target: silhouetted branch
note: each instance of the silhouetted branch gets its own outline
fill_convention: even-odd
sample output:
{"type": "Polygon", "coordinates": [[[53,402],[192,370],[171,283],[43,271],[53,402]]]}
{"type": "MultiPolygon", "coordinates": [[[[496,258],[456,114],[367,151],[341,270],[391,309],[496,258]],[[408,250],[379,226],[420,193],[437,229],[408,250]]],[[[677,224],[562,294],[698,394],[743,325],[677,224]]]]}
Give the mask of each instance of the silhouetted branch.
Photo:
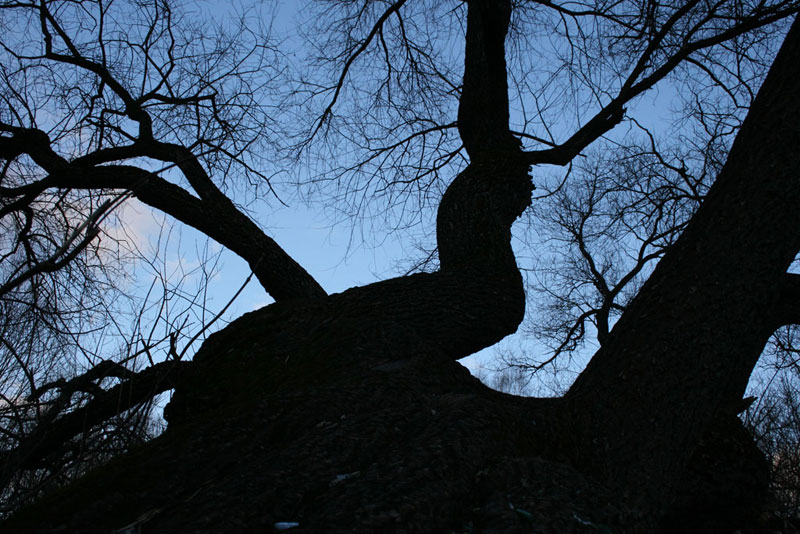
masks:
{"type": "Polygon", "coordinates": [[[191,362],[169,360],[156,364],[136,373],[120,371],[120,366],[111,362],[104,362],[83,375],[67,381],[61,386],[54,384],[46,386],[63,388],[62,395],[69,395],[80,390],[91,390],[92,398],[82,407],[49,421],[42,422],[29,432],[16,448],[0,456],[2,471],[0,487],[4,487],[15,473],[22,469],[37,469],[39,462],[74,437],[109,419],[151,399],[157,394],[175,388],[181,374],[191,368],[191,362]],[[121,383],[107,390],[102,390],[96,382],[105,377],[120,375],[124,377],[121,383]]]}

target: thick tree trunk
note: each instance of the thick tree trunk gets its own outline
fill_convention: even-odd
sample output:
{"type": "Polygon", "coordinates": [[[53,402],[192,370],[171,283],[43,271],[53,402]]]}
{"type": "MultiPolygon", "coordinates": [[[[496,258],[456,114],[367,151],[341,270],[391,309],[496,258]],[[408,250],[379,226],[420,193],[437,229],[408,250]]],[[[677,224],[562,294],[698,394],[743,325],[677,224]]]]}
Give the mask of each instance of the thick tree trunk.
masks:
{"type": "Polygon", "coordinates": [[[795,22],[735,141],[726,164],[696,215],[673,248],[669,251],[567,395],[578,433],[583,465],[626,492],[644,514],[654,518],[669,503],[690,453],[713,418],[734,415],[756,361],[772,331],[796,316],[797,302],[786,302],[794,281],[786,271],[800,249],[800,86],[800,24],[795,22]]]}

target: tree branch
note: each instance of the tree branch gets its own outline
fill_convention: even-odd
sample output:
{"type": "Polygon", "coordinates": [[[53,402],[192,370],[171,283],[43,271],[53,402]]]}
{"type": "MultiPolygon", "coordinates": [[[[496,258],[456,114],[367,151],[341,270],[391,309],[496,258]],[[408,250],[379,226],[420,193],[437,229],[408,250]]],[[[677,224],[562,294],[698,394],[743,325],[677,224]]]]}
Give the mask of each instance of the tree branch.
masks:
{"type": "MultiPolygon", "coordinates": [[[[175,388],[180,375],[191,368],[192,362],[170,360],[156,364],[139,372],[131,374],[128,379],[106,391],[99,392],[84,406],[53,421],[40,424],[14,449],[0,457],[0,463],[3,467],[0,476],[0,487],[5,487],[10,479],[16,471],[37,468],[42,459],[56,451],[70,439],[107,420],[149,400],[159,393],[175,388]]],[[[70,381],[70,383],[84,382],[86,377],[79,377],[70,381]]],[[[91,369],[86,375],[93,373],[91,369]]]]}
{"type": "MultiPolygon", "coordinates": [[[[626,110],[624,106],[634,98],[652,87],[672,72],[692,54],[712,47],[735,38],[745,33],[778,21],[796,12],[798,8],[789,8],[772,12],[755,13],[743,18],[740,22],[713,35],[692,41],[691,37],[700,31],[701,27],[706,21],[690,29],[684,39],[684,44],[649,74],[645,76],[646,68],[651,62],[653,56],[671,29],[697,5],[697,0],[691,0],[673,13],[641,54],[616,96],[605,106],[585,125],[564,143],[549,149],[525,152],[531,165],[544,164],[566,165],[586,147],[622,121],[626,110]]],[[[540,2],[551,7],[557,7],[548,3],[540,2]]]]}
{"type": "Polygon", "coordinates": [[[97,235],[99,231],[97,224],[99,219],[115,204],[109,199],[91,213],[87,219],[77,228],[72,233],[62,245],[48,258],[35,264],[31,268],[0,286],[0,297],[18,287],[38,274],[55,272],[74,259],[97,235]],[[85,229],[85,234],[76,245],[72,246],[85,229]]]}
{"type": "Polygon", "coordinates": [[[619,97],[607,105],[565,142],[549,149],[524,152],[530,165],[548,164],[566,165],[572,161],[581,151],[621,122],[626,111],[622,104],[626,100],[619,97]]]}
{"type": "Polygon", "coordinates": [[[356,59],[365,51],[372,41],[382,30],[383,25],[388,18],[405,4],[407,0],[398,0],[389,6],[376,22],[365,39],[347,59],[337,82],[334,88],[334,94],[330,102],[322,114],[307,142],[314,138],[331,114],[341,92],[350,68],[356,59]]]}
{"type": "Polygon", "coordinates": [[[776,328],[790,324],[800,324],[800,274],[786,273],[781,283],[781,287],[779,301],[774,310],[776,318],[776,328]]]}
{"type": "MultiPolygon", "coordinates": [[[[48,136],[40,130],[15,128],[12,137],[0,137],[0,156],[17,157],[24,153],[30,155],[49,175],[37,181],[17,187],[0,189],[0,197],[25,196],[3,207],[2,214],[21,208],[20,203],[27,205],[39,194],[48,188],[93,189],[125,189],[141,201],[208,235],[246,260],[263,287],[276,301],[298,298],[312,298],[326,295],[325,291],[313,277],[243,213],[213,183],[192,152],[181,146],[153,141],[119,149],[116,154],[149,156],[162,161],[176,163],[201,197],[197,197],[154,173],[130,165],[110,165],[88,166],[67,162],[52,150],[48,136]]],[[[115,152],[105,151],[98,157],[102,162],[115,152]]]]}

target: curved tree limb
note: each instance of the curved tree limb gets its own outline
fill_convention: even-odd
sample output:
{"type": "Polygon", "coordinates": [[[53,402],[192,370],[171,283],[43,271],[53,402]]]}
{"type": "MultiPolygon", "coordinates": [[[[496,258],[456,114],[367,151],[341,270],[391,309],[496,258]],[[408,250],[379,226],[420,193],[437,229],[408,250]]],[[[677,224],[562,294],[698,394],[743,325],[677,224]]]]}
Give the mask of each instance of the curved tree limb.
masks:
{"type": "MultiPolygon", "coordinates": [[[[204,184],[199,188],[205,195],[199,198],[152,172],[129,165],[83,165],[69,162],[53,151],[48,136],[41,130],[14,128],[12,137],[0,137],[0,155],[9,158],[27,154],[49,174],[38,180],[18,187],[0,188],[0,197],[17,198],[2,208],[0,215],[20,209],[28,204],[46,189],[57,188],[107,190],[124,189],[141,201],[208,235],[246,260],[264,288],[276,301],[297,298],[320,297],[326,294],[322,287],[270,237],[242,212],[212,182],[190,150],[175,145],[155,142],[141,143],[127,151],[119,149],[113,154],[149,156],[178,165],[192,184],[204,184]]],[[[107,160],[108,151],[104,151],[99,161],[107,160]]]]}

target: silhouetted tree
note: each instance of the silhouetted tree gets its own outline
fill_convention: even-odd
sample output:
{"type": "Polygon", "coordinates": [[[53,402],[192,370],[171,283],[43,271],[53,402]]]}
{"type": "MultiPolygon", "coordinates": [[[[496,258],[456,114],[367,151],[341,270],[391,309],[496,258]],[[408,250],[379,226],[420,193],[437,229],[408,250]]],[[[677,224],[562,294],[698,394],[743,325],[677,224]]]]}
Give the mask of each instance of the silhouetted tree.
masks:
{"type": "MultiPolygon", "coordinates": [[[[106,25],[84,17],[82,4],[3,4],[40,24],[41,40],[32,52],[6,48],[19,63],[68,68],[66,99],[82,94],[73,117],[98,130],[78,155],[36,125],[33,104],[4,121],[0,152],[9,163],[32,161],[38,173],[7,172],[7,213],[23,213],[51,191],[125,192],[195,228],[243,257],[276,303],[242,318],[209,338],[190,363],[176,358],[139,370],[7,453],[5,465],[28,469],[60,442],[174,386],[166,434],[53,498],[61,505],[20,512],[13,527],[68,524],[74,531],[131,528],[192,532],[286,527],[281,519],[299,518],[299,529],[370,532],[403,522],[409,530],[437,532],[453,528],[519,532],[523,520],[539,521],[543,532],[598,528],[656,529],[662,518],[687,521],[683,496],[696,494],[711,503],[692,528],[752,526],[758,505],[758,460],[730,419],[740,412],[746,383],[766,342],[777,328],[795,321],[797,278],[786,272],[800,249],[798,159],[800,27],[791,28],[708,191],[694,191],[700,205],[690,218],[677,210],[671,235],[640,220],[644,260],[651,247],[664,255],[611,329],[614,299],[624,293],[602,267],[589,268],[594,283],[610,295],[592,313],[604,344],[562,399],[520,399],[489,391],[459,371],[455,360],[492,345],[519,328],[527,296],[511,243],[511,226],[531,205],[531,166],[568,165],[623,121],[632,101],[681,68],[695,68],[729,87],[717,71],[735,57],[740,72],[761,67],[777,27],[799,8],[794,3],[574,4],[473,0],[443,6],[403,1],[330,3],[324,21],[339,32],[319,49],[342,46],[340,54],[322,54],[321,67],[339,66],[327,85],[308,78],[294,95],[319,108],[295,147],[305,151],[362,146],[361,157],[334,162],[327,177],[351,199],[376,188],[398,195],[408,185],[431,192],[451,160],[463,163],[439,200],[435,219],[438,268],[329,295],[222,192],[228,162],[255,174],[244,150],[269,122],[241,131],[238,114],[254,95],[243,85],[208,86],[210,80],[239,80],[246,61],[225,62],[226,47],[207,57],[190,55],[192,39],[179,40],[168,15],[123,38],[107,36],[106,25]],[[554,73],[532,67],[510,77],[505,48],[510,27],[514,44],[535,31],[563,36],[554,73]],[[441,66],[449,55],[438,53],[419,16],[440,12],[464,27],[463,72],[441,66]],[[552,100],[560,71],[566,71],[579,107],[566,135],[552,131],[552,100]],[[694,482],[697,458],[717,458],[700,464],[732,476],[707,476],[711,489],[694,482]],[[538,113],[528,117],[522,97],[509,99],[509,77],[518,96],[529,91],[538,113]],[[511,129],[512,103],[524,109],[521,128],[511,129]],[[96,28],[90,45],[70,36],[69,27],[80,36],[96,28]],[[361,59],[374,76],[355,75],[361,59]],[[730,484],[741,473],[753,484],[730,484]],[[166,178],[155,163],[179,173],[166,178]],[[185,72],[175,58],[189,58],[185,72]]],[[[589,209],[580,197],[553,196],[562,200],[564,226],[585,247],[589,209]]],[[[630,169],[646,186],[643,158],[630,169]]],[[[681,179],[692,181],[684,168],[669,164],[681,179]]]]}

